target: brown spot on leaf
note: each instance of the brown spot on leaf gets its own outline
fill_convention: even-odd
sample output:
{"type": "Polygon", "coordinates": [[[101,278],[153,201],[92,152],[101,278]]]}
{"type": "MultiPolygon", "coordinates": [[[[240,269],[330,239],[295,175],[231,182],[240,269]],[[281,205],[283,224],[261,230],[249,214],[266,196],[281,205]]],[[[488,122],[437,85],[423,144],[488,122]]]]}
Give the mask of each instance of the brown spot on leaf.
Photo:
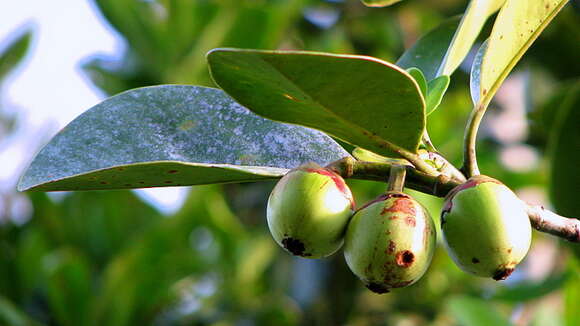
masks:
{"type": "Polygon", "coordinates": [[[414,261],[415,258],[413,253],[412,252],[408,250],[403,250],[405,251],[399,251],[396,255],[395,260],[398,266],[400,266],[406,268],[412,265],[414,261]]]}
{"type": "Polygon", "coordinates": [[[282,240],[282,243],[285,249],[295,255],[304,257],[311,256],[311,254],[305,253],[305,246],[303,242],[297,239],[291,238],[292,237],[287,237],[282,240]]]}
{"type": "Polygon", "coordinates": [[[130,187],[133,185],[131,184],[124,184],[125,187],[130,187]]]}
{"type": "Polygon", "coordinates": [[[381,294],[388,293],[390,289],[383,284],[375,283],[376,282],[372,282],[364,285],[373,292],[379,294],[381,294]]]}
{"type": "Polygon", "coordinates": [[[475,264],[481,263],[480,262],[480,260],[478,258],[474,257],[472,259],[472,263],[475,264]]]}
{"type": "Polygon", "coordinates": [[[174,174],[178,172],[178,170],[170,170],[166,173],[173,174],[174,174]]]}
{"type": "Polygon", "coordinates": [[[174,182],[172,181],[170,181],[168,180],[163,182],[166,184],[170,184],[174,182]]]}
{"type": "Polygon", "coordinates": [[[101,180],[100,184],[104,185],[108,184],[108,182],[102,181],[101,180]]]}

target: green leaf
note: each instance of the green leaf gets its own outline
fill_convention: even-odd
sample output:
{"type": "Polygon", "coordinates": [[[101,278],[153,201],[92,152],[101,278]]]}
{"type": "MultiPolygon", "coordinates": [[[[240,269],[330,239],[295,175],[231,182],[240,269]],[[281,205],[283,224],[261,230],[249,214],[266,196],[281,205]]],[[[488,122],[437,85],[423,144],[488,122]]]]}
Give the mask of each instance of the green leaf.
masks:
{"type": "Polygon", "coordinates": [[[578,312],[578,304],[580,301],[580,265],[577,257],[576,258],[571,259],[572,270],[573,268],[572,280],[568,282],[564,290],[564,310],[565,326],[575,326],[580,325],[580,315],[578,312]]]}
{"type": "Polygon", "coordinates": [[[339,145],[323,133],[302,127],[282,124],[258,117],[234,102],[220,90],[202,87],[173,85],[149,87],[132,90],[107,99],[81,115],[62,130],[40,151],[20,181],[18,190],[37,190],[41,191],[107,189],[189,185],[230,182],[255,181],[280,177],[289,169],[310,161],[323,165],[349,155],[339,145]]]}
{"type": "Polygon", "coordinates": [[[406,68],[417,67],[423,72],[427,80],[431,80],[437,77],[437,72],[443,60],[449,45],[460,22],[460,17],[453,17],[446,20],[435,28],[423,36],[410,48],[400,57],[396,63],[399,67],[406,68]]]}
{"type": "Polygon", "coordinates": [[[472,71],[476,69],[481,70],[474,74],[480,77],[478,85],[474,85],[477,94],[471,94],[476,106],[486,106],[509,73],[537,37],[565,4],[568,0],[543,0],[531,1],[507,0],[499,13],[490,36],[480,64],[474,64],[472,71]]]}
{"type": "Polygon", "coordinates": [[[45,266],[48,275],[47,288],[48,303],[50,306],[53,314],[60,325],[86,325],[89,321],[89,313],[93,295],[91,266],[82,253],[70,248],[65,248],[57,251],[51,255],[46,257],[45,266]]]}
{"type": "Polygon", "coordinates": [[[427,82],[424,75],[421,70],[415,67],[412,67],[405,70],[414,78],[414,79],[417,83],[419,87],[424,98],[427,96],[427,82]]]}
{"type": "Polygon", "coordinates": [[[0,52],[0,83],[21,61],[28,51],[30,44],[32,35],[32,31],[26,31],[10,43],[3,49],[0,52]]]}
{"type": "Polygon", "coordinates": [[[361,0],[363,4],[364,4],[369,7],[384,7],[392,5],[401,1],[403,0],[361,0]]]}
{"type": "Polygon", "coordinates": [[[297,124],[321,130],[344,141],[385,156],[399,156],[393,148],[402,149],[416,154],[425,126],[425,115],[424,102],[417,84],[409,74],[395,65],[370,57],[295,51],[266,51],[231,49],[216,49],[207,54],[212,76],[217,84],[237,101],[254,112],[269,119],[297,124]]]}
{"type": "Polygon", "coordinates": [[[428,82],[427,89],[426,103],[426,107],[427,115],[430,115],[434,111],[435,111],[440,104],[443,98],[450,83],[450,77],[446,75],[442,75],[428,82]]]}
{"type": "Polygon", "coordinates": [[[548,144],[548,152],[551,158],[551,165],[550,172],[551,174],[549,188],[551,201],[555,207],[557,212],[565,216],[576,217],[580,217],[580,207],[578,204],[578,193],[580,181],[580,173],[578,173],[578,162],[580,162],[580,128],[577,127],[580,120],[580,82],[576,82],[576,84],[568,91],[567,95],[562,97],[562,101],[557,110],[555,121],[552,124],[548,144]]]}
{"type": "Polygon", "coordinates": [[[459,325],[466,326],[487,326],[491,325],[498,326],[510,326],[512,325],[506,318],[496,311],[493,305],[481,299],[464,296],[457,296],[447,300],[447,306],[451,314],[457,321],[459,325]]]}
{"type": "Polygon", "coordinates": [[[11,301],[4,297],[0,295],[0,324],[4,325],[17,326],[28,326],[41,325],[31,319],[15,305],[11,301]]]}
{"type": "Polygon", "coordinates": [[[544,296],[563,287],[571,278],[573,273],[570,270],[565,272],[550,276],[539,282],[523,281],[511,287],[505,287],[500,289],[492,298],[492,299],[512,302],[517,303],[536,299],[544,296]]]}
{"type": "Polygon", "coordinates": [[[481,29],[489,17],[497,11],[504,4],[505,0],[471,0],[462,18],[458,28],[439,68],[437,75],[451,75],[461,63],[470,50],[474,42],[479,34],[481,29]]]}

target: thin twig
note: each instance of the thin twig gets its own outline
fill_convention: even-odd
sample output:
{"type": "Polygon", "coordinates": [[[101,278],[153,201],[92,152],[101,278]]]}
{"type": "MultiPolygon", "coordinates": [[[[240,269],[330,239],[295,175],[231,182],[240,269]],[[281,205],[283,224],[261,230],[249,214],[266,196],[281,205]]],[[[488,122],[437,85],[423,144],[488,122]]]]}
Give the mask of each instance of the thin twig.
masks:
{"type": "Polygon", "coordinates": [[[537,230],[563,238],[569,241],[579,243],[580,241],[580,220],[573,218],[569,218],[562,216],[550,211],[539,205],[527,205],[527,212],[533,227],[537,230]]]}

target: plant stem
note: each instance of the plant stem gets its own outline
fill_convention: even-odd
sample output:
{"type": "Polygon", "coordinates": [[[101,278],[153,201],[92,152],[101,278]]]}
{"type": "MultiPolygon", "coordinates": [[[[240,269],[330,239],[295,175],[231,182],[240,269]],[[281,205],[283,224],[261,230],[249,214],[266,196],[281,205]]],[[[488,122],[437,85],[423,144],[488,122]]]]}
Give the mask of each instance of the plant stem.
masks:
{"type": "Polygon", "coordinates": [[[545,209],[543,206],[535,205],[537,206],[527,205],[526,209],[532,225],[537,230],[554,235],[565,239],[572,242],[580,243],[580,220],[573,218],[564,217],[545,209]]]}
{"type": "Polygon", "coordinates": [[[389,172],[388,191],[391,192],[402,192],[404,188],[406,175],[406,170],[405,166],[401,165],[392,165],[389,172]]]}
{"type": "MultiPolygon", "coordinates": [[[[336,161],[328,165],[327,168],[331,168],[344,178],[384,182],[389,179],[396,168],[402,168],[406,171],[405,186],[418,191],[439,197],[444,197],[455,187],[463,183],[459,181],[442,174],[435,176],[419,171],[413,167],[395,164],[358,161],[351,157],[346,158],[336,161]]],[[[565,239],[572,242],[580,243],[580,220],[573,218],[564,217],[548,210],[541,206],[526,205],[526,211],[532,225],[536,230],[554,235],[565,239]]]]}
{"type": "Polygon", "coordinates": [[[476,151],[476,145],[477,133],[484,114],[485,114],[488,102],[483,102],[478,105],[471,111],[465,131],[464,140],[464,154],[463,152],[464,160],[463,166],[461,169],[466,175],[469,178],[475,175],[479,175],[480,173],[477,162],[476,151]]]}

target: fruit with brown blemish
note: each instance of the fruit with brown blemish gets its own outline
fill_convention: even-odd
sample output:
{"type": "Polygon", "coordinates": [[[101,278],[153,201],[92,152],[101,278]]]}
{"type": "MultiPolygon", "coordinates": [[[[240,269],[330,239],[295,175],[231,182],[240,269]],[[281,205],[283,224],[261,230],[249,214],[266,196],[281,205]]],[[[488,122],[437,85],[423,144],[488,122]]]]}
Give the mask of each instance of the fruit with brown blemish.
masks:
{"type": "Polygon", "coordinates": [[[293,255],[309,258],[321,258],[331,255],[341,247],[348,222],[354,212],[354,200],[350,190],[342,178],[331,170],[309,163],[288,172],[277,184],[270,195],[267,206],[267,219],[270,232],[277,243],[293,255]]]}
{"type": "Polygon", "coordinates": [[[357,211],[349,223],[345,240],[344,252],[347,264],[354,274],[358,276],[371,291],[378,293],[385,293],[394,288],[404,287],[412,284],[419,280],[429,267],[436,245],[436,233],[435,226],[427,210],[416,200],[404,193],[391,191],[368,203],[357,211]]]}
{"type": "Polygon", "coordinates": [[[508,277],[527,254],[531,243],[531,227],[524,203],[506,186],[498,180],[482,175],[478,175],[471,178],[465,183],[456,187],[447,195],[441,216],[441,223],[445,244],[452,259],[463,270],[474,275],[502,280],[508,277]]]}

